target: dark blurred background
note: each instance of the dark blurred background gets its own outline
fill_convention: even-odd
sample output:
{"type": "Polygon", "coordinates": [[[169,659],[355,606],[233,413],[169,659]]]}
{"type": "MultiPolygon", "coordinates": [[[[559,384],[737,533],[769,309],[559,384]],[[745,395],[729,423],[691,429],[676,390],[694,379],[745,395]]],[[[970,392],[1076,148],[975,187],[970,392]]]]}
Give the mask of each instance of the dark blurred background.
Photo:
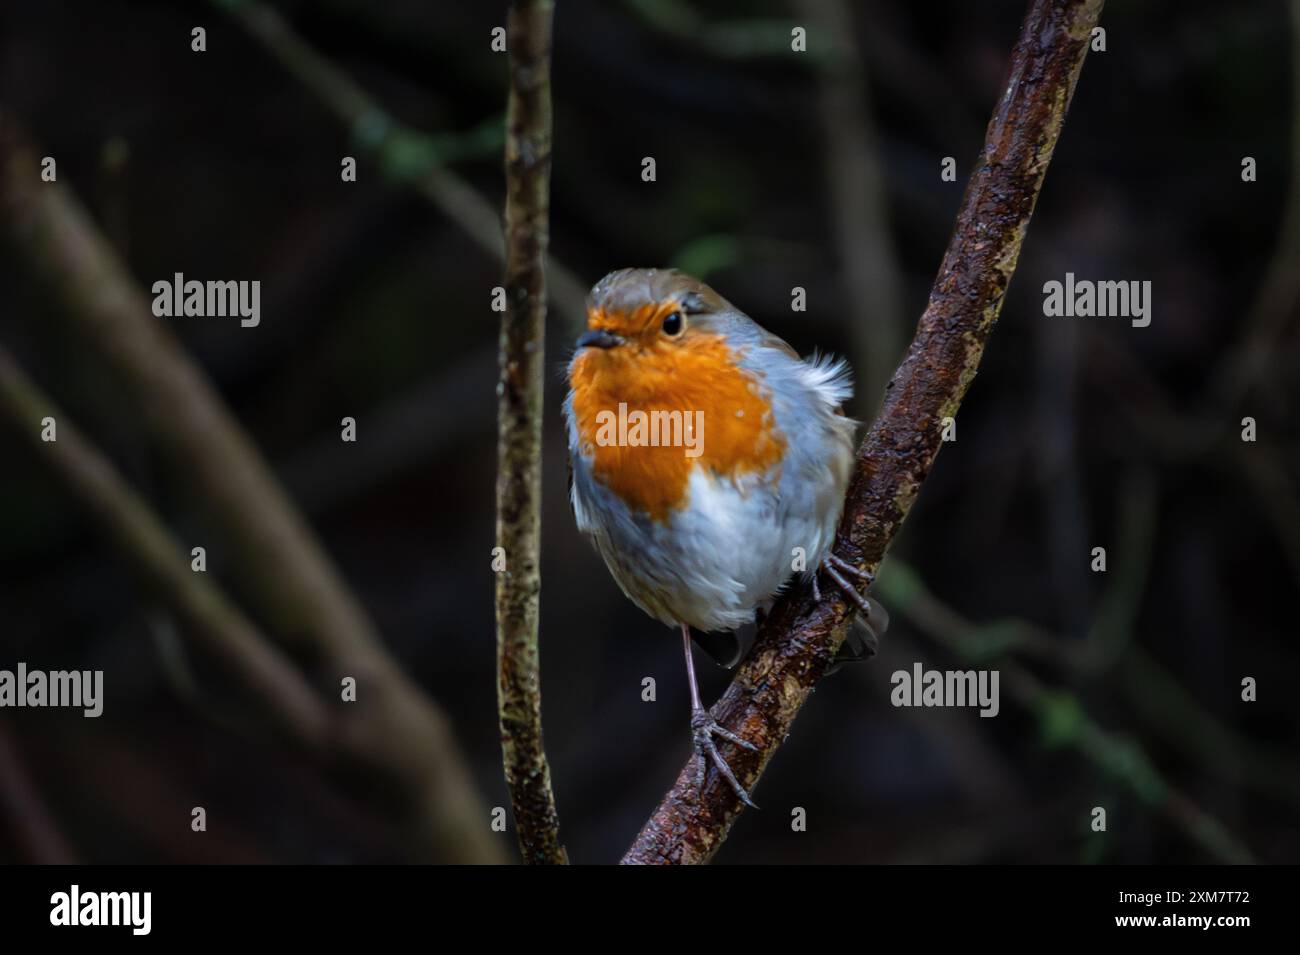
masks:
{"type": "MultiPolygon", "coordinates": [[[[1296,321],[1300,234],[1296,112],[1300,3],[1111,2],[1103,14],[1107,51],[1090,53],[1005,305],[958,424],[881,574],[877,592],[894,617],[878,658],[828,677],[809,702],[719,856],[718,862],[1295,862],[1300,841],[1295,605],[1300,577],[1296,321]],[[932,667],[1004,667],[1001,714],[891,708],[888,675],[919,660],[932,667]],[[1081,278],[1152,281],[1153,321],[1044,318],[1041,286],[1069,271],[1081,278]],[[1025,670],[1042,692],[1015,697],[1006,670],[1025,670]],[[1091,807],[1108,808],[1108,832],[1089,831],[1091,807]],[[1258,702],[1240,700],[1245,676],[1259,680],[1258,702]],[[807,809],[807,832],[790,831],[793,806],[807,809]],[[1258,441],[1240,440],[1242,417],[1257,419],[1258,441]],[[1107,548],[1107,573],[1089,569],[1095,546],[1107,548]],[[1241,181],[1244,156],[1258,160],[1258,182],[1241,181]]],[[[507,59],[489,48],[504,5],[350,0],[275,3],[295,32],[418,137],[378,153],[216,2],[7,2],[0,14],[0,94],[145,287],[173,276],[262,280],[261,327],[220,319],[167,319],[307,515],[404,670],[446,710],[487,807],[507,805],[496,730],[492,577],[497,315],[488,307],[503,266],[412,181],[435,159],[497,210],[503,195],[500,153],[507,59]],[[338,441],[342,416],[358,419],[358,443],[338,441]],[[358,157],[358,182],[339,182],[343,155],[358,157]],[[207,28],[207,53],[190,52],[191,27],[207,28]]],[[[850,356],[863,382],[850,411],[869,417],[924,305],[1025,9],[1016,2],[559,0],[555,23],[552,254],[585,286],[616,267],[676,265],[694,273],[805,354],[816,347],[850,356]],[[790,53],[791,26],[809,27],[809,53],[790,53]],[[793,286],[807,289],[808,312],[790,311],[793,286]],[[642,157],[656,158],[657,182],[641,181],[642,157]],[[940,181],[945,156],[957,159],[957,182],[940,181]]],[[[103,668],[106,713],[95,721],[67,711],[0,711],[0,861],[31,860],[33,825],[86,862],[374,861],[412,858],[401,831],[363,796],[381,780],[344,779],[261,729],[263,717],[198,648],[8,421],[0,423],[0,666],[103,668]],[[187,827],[195,804],[215,820],[203,839],[187,827]]],[[[677,638],[626,602],[573,523],[565,494],[562,370],[582,317],[570,304],[550,312],[541,633],[545,727],[565,841],[575,862],[616,860],[689,753],[687,692],[677,638]],[[657,678],[658,702],[641,702],[643,677],[657,678]]],[[[160,458],[122,390],[11,247],[0,262],[0,340],[142,492],[180,541],[209,540],[209,576],[231,578],[215,528],[160,458]]],[[[703,693],[713,700],[727,673],[702,663],[703,693]]]]}

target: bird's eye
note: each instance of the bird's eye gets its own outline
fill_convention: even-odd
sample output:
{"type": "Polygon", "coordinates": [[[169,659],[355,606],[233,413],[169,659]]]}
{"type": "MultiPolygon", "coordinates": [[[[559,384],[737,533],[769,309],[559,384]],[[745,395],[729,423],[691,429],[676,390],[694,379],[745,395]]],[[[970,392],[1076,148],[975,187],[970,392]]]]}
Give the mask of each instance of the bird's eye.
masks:
{"type": "Polygon", "coordinates": [[[681,334],[684,329],[685,323],[684,319],[680,311],[674,311],[667,316],[663,321],[662,326],[662,331],[667,335],[671,337],[675,337],[681,334]]]}

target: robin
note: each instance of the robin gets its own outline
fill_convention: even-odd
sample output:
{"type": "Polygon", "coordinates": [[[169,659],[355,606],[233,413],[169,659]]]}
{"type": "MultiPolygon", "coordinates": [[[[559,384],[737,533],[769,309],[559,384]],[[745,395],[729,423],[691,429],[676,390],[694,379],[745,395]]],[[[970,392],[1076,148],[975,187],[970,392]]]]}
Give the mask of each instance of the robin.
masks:
{"type": "Polygon", "coordinates": [[[872,638],[881,630],[882,610],[849,582],[855,577],[869,587],[871,577],[831,552],[853,461],[856,423],[841,411],[853,391],[846,362],[817,354],[805,361],[783,340],[768,332],[703,282],[675,270],[627,269],[610,273],[593,287],[587,302],[587,324],[568,369],[569,393],[564,404],[571,469],[571,500],[578,528],[591,537],[622,592],[646,614],[681,631],[689,684],[697,788],[702,795],[710,760],[746,805],[754,803],[718,750],[714,736],[753,751],[754,745],[718,724],[701,703],[692,656],[692,631],[701,646],[718,656],[739,643],[716,640],[715,633],[734,631],[766,612],[794,573],[809,575],[819,600],[818,570],[844,591],[859,610],[872,638]]]}

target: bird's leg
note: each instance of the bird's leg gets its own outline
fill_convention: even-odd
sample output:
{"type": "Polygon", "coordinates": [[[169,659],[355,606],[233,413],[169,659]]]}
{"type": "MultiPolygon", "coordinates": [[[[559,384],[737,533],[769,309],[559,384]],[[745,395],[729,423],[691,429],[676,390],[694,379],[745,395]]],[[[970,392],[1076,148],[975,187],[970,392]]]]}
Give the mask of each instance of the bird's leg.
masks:
{"type": "Polygon", "coordinates": [[[708,763],[710,759],[744,804],[758,809],[718,751],[712,736],[717,735],[746,750],[757,751],[755,746],[717,723],[703,706],[701,702],[693,663],[690,628],[685,623],[681,626],[692,708],[691,723],[694,750],[698,760],[696,775],[696,789],[702,802],[708,763]]]}

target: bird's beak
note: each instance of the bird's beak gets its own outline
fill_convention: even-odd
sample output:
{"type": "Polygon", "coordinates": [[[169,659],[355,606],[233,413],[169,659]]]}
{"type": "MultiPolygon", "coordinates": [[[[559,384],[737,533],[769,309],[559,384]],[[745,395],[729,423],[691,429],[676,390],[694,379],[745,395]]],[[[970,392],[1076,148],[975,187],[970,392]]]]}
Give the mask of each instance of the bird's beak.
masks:
{"type": "Polygon", "coordinates": [[[612,348],[623,343],[624,339],[620,336],[606,329],[593,329],[585,332],[577,339],[576,346],[580,349],[590,347],[606,349],[612,348]]]}

